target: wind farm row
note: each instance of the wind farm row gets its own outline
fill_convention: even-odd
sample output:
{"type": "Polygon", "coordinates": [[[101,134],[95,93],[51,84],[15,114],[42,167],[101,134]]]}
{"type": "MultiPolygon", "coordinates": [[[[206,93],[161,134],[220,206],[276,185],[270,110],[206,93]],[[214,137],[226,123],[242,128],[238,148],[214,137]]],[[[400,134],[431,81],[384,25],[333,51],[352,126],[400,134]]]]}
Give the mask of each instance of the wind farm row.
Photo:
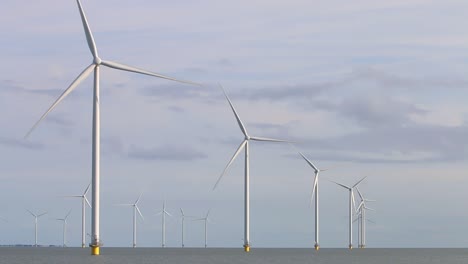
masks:
{"type": "MultiPolygon", "coordinates": [[[[27,138],[49,114],[74,90],[89,76],[94,72],[93,94],[92,139],[91,153],[92,163],[92,169],[91,184],[82,195],[76,197],[82,197],[82,246],[85,247],[85,217],[86,205],[91,206],[91,240],[89,244],[92,255],[100,255],[100,248],[103,244],[100,231],[101,210],[100,195],[100,164],[101,148],[100,135],[101,131],[100,98],[100,68],[104,66],[112,69],[140,74],[200,87],[207,86],[196,82],[188,81],[163,75],[146,70],[102,59],[98,54],[98,50],[86,16],[80,1],[76,0],[89,49],[92,56],[92,63],[81,72],[38,120],[26,135],[27,138]],[[91,189],[91,202],[87,201],[86,194],[91,189]]],[[[244,251],[249,252],[251,247],[250,230],[250,142],[255,141],[284,144],[295,144],[290,140],[253,136],[249,134],[226,90],[219,85],[233,113],[243,137],[241,142],[214,185],[213,190],[220,187],[222,180],[237,157],[244,151],[244,224],[243,245],[244,251]]],[[[336,182],[337,185],[342,187],[349,191],[349,248],[353,248],[353,223],[356,216],[359,229],[359,247],[365,247],[365,233],[366,211],[371,209],[365,205],[371,200],[366,200],[358,190],[361,201],[357,207],[354,196],[354,191],[364,179],[364,177],[354,184],[349,186],[336,182]]],[[[314,170],[315,177],[312,189],[312,197],[315,202],[315,250],[320,249],[319,236],[319,173],[325,169],[319,170],[303,153],[299,152],[302,157],[314,170]]],[[[138,215],[143,219],[143,215],[138,206],[141,196],[134,203],[121,205],[133,206],[133,247],[137,246],[137,221],[138,215]]],[[[166,247],[165,240],[166,236],[165,229],[166,216],[170,215],[166,209],[165,202],[161,212],[162,236],[162,247],[166,247]]],[[[207,227],[210,211],[198,221],[204,221],[205,227],[205,248],[207,245],[207,227]]],[[[181,209],[182,221],[182,247],[183,247],[185,215],[181,209]]],[[[65,229],[67,216],[62,219],[65,229]]],[[[40,215],[35,215],[36,222],[40,215]]],[[[64,232],[64,245],[65,243],[65,230],[64,232]]]]}
{"type": "MultiPolygon", "coordinates": [[[[343,184],[332,181],[330,182],[346,189],[349,193],[349,248],[353,248],[353,233],[357,233],[357,241],[359,249],[366,247],[366,222],[373,222],[366,217],[366,210],[374,210],[365,205],[369,202],[375,202],[375,200],[365,199],[358,187],[358,185],[367,177],[364,177],[352,186],[347,186],[343,184]],[[357,191],[360,201],[358,206],[355,201],[355,191],[357,191]],[[353,225],[357,226],[357,232],[353,231],[353,225]]],[[[187,215],[182,208],[179,208],[180,213],[177,215],[169,212],[166,205],[166,201],[164,200],[160,211],[155,214],[153,209],[153,216],[160,216],[161,232],[161,242],[160,246],[163,248],[167,247],[166,240],[166,217],[171,217],[173,223],[175,219],[180,219],[180,247],[186,247],[185,243],[186,229],[186,221],[202,221],[204,226],[204,247],[208,248],[208,223],[211,223],[211,208],[202,216],[187,215]]],[[[141,210],[138,205],[143,194],[141,194],[133,203],[125,203],[113,204],[116,206],[132,207],[132,247],[137,247],[137,227],[138,223],[142,224],[149,223],[145,219],[141,210]]],[[[81,195],[64,196],[63,198],[80,198],[82,202],[81,223],[81,247],[86,247],[86,243],[90,235],[86,227],[86,209],[91,207],[86,196],[89,189],[89,185],[81,195]]],[[[72,210],[70,209],[64,217],[49,217],[49,220],[62,222],[62,247],[68,247],[67,234],[70,230],[67,225],[72,210]]],[[[26,209],[26,212],[30,214],[34,220],[34,241],[33,246],[37,247],[42,245],[38,243],[38,228],[39,220],[52,214],[46,211],[39,213],[26,209]]],[[[126,218],[126,214],[120,213],[120,218],[126,218]]],[[[151,219],[149,224],[156,224],[155,220],[151,219]]],[[[2,217],[1,220],[7,224],[8,220],[2,217]]],[[[143,233],[147,236],[149,233],[143,233]]]]}

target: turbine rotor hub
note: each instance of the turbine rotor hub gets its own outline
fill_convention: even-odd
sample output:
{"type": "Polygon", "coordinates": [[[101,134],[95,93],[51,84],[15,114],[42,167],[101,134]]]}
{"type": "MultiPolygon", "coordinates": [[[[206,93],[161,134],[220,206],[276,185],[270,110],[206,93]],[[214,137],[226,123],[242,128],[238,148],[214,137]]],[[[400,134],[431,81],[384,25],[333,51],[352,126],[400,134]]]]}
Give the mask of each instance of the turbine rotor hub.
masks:
{"type": "Polygon", "coordinates": [[[95,57],[94,60],[94,64],[99,65],[103,62],[102,61],[99,57],[95,57]]]}

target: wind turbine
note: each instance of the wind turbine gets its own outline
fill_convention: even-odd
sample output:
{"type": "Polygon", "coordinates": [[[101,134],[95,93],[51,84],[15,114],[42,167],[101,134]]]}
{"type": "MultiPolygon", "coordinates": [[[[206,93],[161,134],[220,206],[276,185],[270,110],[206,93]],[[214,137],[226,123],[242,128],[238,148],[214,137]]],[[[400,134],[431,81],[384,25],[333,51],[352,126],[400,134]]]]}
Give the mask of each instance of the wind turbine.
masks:
{"type": "Polygon", "coordinates": [[[285,140],[274,139],[259,137],[253,137],[249,136],[245,127],[241,120],[228,96],[222,86],[220,86],[234,114],[240,129],[244,136],[244,139],[239,146],[229,162],[215,184],[213,190],[215,189],[222,178],[226,173],[226,172],[235,159],[239,154],[244,147],[245,149],[245,162],[244,193],[244,248],[245,252],[250,252],[250,198],[249,169],[249,143],[252,139],[254,141],[277,142],[289,142],[285,140]]]}
{"type": "Polygon", "coordinates": [[[167,215],[172,217],[172,215],[168,212],[166,211],[165,206],[165,199],[163,202],[163,210],[156,214],[158,215],[161,214],[162,216],[162,248],[165,248],[166,244],[165,243],[165,236],[166,238],[165,231],[165,216],[167,215]]]}
{"type": "Polygon", "coordinates": [[[190,217],[190,218],[193,216],[189,216],[185,215],[185,214],[181,207],[180,209],[182,222],[181,220],[182,239],[182,248],[186,247],[185,246],[184,242],[184,238],[185,222],[185,218],[190,217]]]}
{"type": "Polygon", "coordinates": [[[353,248],[352,241],[352,233],[353,213],[353,208],[355,208],[354,191],[353,193],[354,188],[358,186],[367,176],[360,180],[355,184],[351,187],[347,186],[337,182],[333,181],[332,182],[348,190],[349,192],[349,249],[351,249],[353,248]]]}
{"type": "Polygon", "coordinates": [[[71,212],[71,209],[64,218],[56,218],[56,220],[61,221],[63,221],[63,247],[66,247],[66,231],[67,223],[67,219],[71,212]]]}
{"type": "Polygon", "coordinates": [[[120,204],[118,205],[131,206],[133,207],[133,248],[137,247],[136,246],[136,241],[137,215],[137,211],[143,221],[144,219],[144,218],[138,206],[138,203],[142,195],[141,193],[140,195],[136,201],[132,204],[120,204]]]}
{"type": "Polygon", "coordinates": [[[35,219],[35,242],[34,246],[36,247],[38,246],[37,241],[38,241],[37,237],[38,239],[38,234],[37,229],[38,231],[38,218],[48,213],[46,212],[42,213],[38,215],[35,214],[30,211],[31,210],[26,209],[35,219]]]}
{"type": "Polygon", "coordinates": [[[319,173],[322,171],[326,171],[325,169],[321,170],[317,167],[307,158],[300,152],[299,153],[302,157],[314,170],[315,175],[312,194],[311,197],[311,202],[314,198],[314,193],[315,195],[315,244],[314,246],[315,250],[319,250],[320,246],[319,245],[319,204],[318,185],[319,173]]]}
{"type": "Polygon", "coordinates": [[[81,198],[82,202],[82,247],[83,249],[86,245],[86,231],[85,227],[86,221],[85,215],[86,211],[86,204],[90,207],[92,206],[86,196],[91,184],[89,184],[82,195],[78,195],[68,196],[65,197],[81,198]]]}
{"type": "Polygon", "coordinates": [[[356,186],[356,189],[361,200],[359,207],[357,208],[358,212],[360,215],[360,223],[359,223],[361,227],[360,230],[360,236],[361,240],[360,247],[365,249],[366,245],[366,224],[367,220],[366,215],[366,210],[370,210],[373,211],[375,210],[366,206],[366,202],[374,202],[377,200],[369,200],[364,198],[362,194],[356,186]]]}
{"type": "Polygon", "coordinates": [[[77,0],[78,7],[80,14],[88,46],[93,57],[92,63],[84,69],[60,96],[32,127],[25,137],[27,137],[52,110],[86,78],[94,71],[93,109],[92,140],[92,233],[90,246],[92,255],[99,255],[102,242],[100,236],[100,91],[99,87],[100,75],[100,66],[104,66],[115,69],[125,71],[137,73],[165,79],[188,84],[200,85],[192,82],[180,80],[141,69],[110,61],[103,60],[99,57],[95,41],[80,1],[77,0]]]}
{"type": "Polygon", "coordinates": [[[205,235],[204,237],[205,241],[205,248],[207,248],[207,222],[210,222],[209,215],[211,209],[209,209],[205,217],[203,218],[193,220],[196,221],[204,221],[205,235]]]}

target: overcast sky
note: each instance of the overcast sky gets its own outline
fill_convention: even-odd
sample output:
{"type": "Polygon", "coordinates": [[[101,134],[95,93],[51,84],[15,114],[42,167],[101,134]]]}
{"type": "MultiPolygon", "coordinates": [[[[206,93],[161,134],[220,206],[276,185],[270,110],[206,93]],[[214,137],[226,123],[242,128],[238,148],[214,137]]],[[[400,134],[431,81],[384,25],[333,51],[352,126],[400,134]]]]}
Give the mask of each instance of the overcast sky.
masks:
{"type": "MultiPolygon", "coordinates": [[[[114,205],[133,202],[142,193],[140,208],[146,219],[139,222],[138,246],[161,246],[161,218],[157,215],[165,198],[168,211],[174,215],[167,223],[167,246],[180,246],[180,207],[189,215],[201,217],[211,208],[208,246],[241,247],[243,242],[243,154],[238,158],[214,192],[213,186],[243,137],[217,83],[223,84],[251,135],[289,139],[297,142],[296,147],[322,168],[332,168],[321,175],[321,247],[347,247],[347,192],[328,180],[350,185],[367,175],[360,188],[366,197],[377,200],[368,216],[374,223],[368,223],[367,243],[369,247],[468,247],[468,235],[466,201],[468,197],[468,105],[468,31],[467,2],[462,0],[434,1],[429,0],[379,1],[372,0],[293,1],[164,1],[82,0],[101,58],[116,61],[178,78],[204,83],[206,87],[195,87],[101,67],[102,156],[101,163],[102,218],[101,237],[105,246],[132,246],[132,208],[114,205]]],[[[69,246],[79,246],[81,242],[80,201],[62,196],[81,194],[91,180],[92,77],[84,82],[58,106],[26,141],[23,136],[76,76],[92,61],[75,1],[52,0],[34,1],[3,0],[0,12],[0,125],[0,216],[8,220],[0,223],[0,244],[32,244],[34,240],[34,219],[25,211],[48,212],[39,222],[39,244],[61,244],[61,218],[72,208],[68,228],[69,246]]],[[[310,202],[314,172],[288,144],[251,143],[251,247],[314,247],[314,214],[310,202]]],[[[203,246],[203,223],[189,221],[187,225],[186,246],[203,246]]]]}

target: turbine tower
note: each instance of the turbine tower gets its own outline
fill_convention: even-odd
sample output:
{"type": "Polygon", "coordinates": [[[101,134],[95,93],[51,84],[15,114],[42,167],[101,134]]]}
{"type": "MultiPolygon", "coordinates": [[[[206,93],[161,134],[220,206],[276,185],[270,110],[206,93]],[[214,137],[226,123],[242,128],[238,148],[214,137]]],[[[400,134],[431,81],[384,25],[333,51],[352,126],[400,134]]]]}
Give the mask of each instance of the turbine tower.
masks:
{"type": "Polygon", "coordinates": [[[315,196],[315,242],[314,246],[315,250],[319,250],[320,246],[319,245],[319,197],[318,192],[319,188],[318,183],[319,177],[319,173],[322,171],[326,171],[325,169],[321,170],[317,167],[307,158],[300,152],[299,153],[306,162],[311,166],[314,171],[315,175],[312,193],[311,198],[311,202],[314,198],[314,194],[315,196]]]}
{"type": "Polygon", "coordinates": [[[61,221],[63,221],[63,242],[62,246],[65,247],[66,247],[66,231],[67,223],[67,219],[71,212],[71,209],[64,218],[56,218],[56,220],[61,221]]]}
{"type": "Polygon", "coordinates": [[[85,216],[86,212],[86,203],[91,209],[91,205],[89,201],[86,196],[91,184],[89,184],[85,190],[82,195],[78,195],[68,196],[65,197],[81,198],[82,202],[82,245],[81,245],[83,249],[86,245],[86,228],[85,230],[86,220],[85,216]]]}
{"type": "Polygon", "coordinates": [[[128,206],[132,206],[133,208],[133,248],[136,248],[136,238],[137,220],[137,211],[143,221],[144,219],[144,218],[138,206],[138,202],[139,202],[142,195],[141,193],[140,195],[136,201],[132,204],[119,204],[121,205],[128,206]]]}
{"type": "Polygon", "coordinates": [[[354,194],[354,188],[358,186],[366,177],[364,177],[351,187],[349,187],[340,183],[333,181],[332,182],[348,190],[349,192],[349,249],[351,249],[353,248],[352,239],[352,233],[353,213],[353,208],[356,209],[355,205],[354,194]]]}
{"type": "Polygon", "coordinates": [[[110,61],[103,60],[99,57],[96,45],[86,17],[80,1],[77,0],[78,7],[80,14],[88,46],[93,57],[92,63],[83,70],[78,76],[60,96],[42,116],[25,136],[26,138],[42,120],[69,94],[85,79],[94,71],[93,107],[92,140],[92,232],[90,247],[92,255],[99,255],[102,243],[100,235],[100,91],[99,87],[100,77],[100,67],[104,66],[115,69],[125,71],[147,75],[188,84],[200,85],[192,82],[180,80],[141,69],[110,61]]]}
{"type": "Polygon", "coordinates": [[[359,224],[361,228],[360,229],[360,248],[365,248],[366,246],[366,223],[368,220],[366,217],[366,210],[368,210],[375,211],[375,210],[366,206],[366,202],[374,202],[377,200],[369,200],[364,198],[362,194],[356,186],[356,189],[361,200],[359,207],[357,209],[358,213],[360,216],[360,222],[359,224]]]}
{"type": "Polygon", "coordinates": [[[255,141],[274,142],[289,142],[285,140],[274,139],[259,137],[255,137],[249,136],[245,127],[235,109],[231,101],[222,86],[220,86],[234,114],[240,129],[244,135],[244,139],[239,146],[229,162],[215,184],[213,190],[215,189],[222,178],[232,163],[242,150],[245,147],[245,162],[244,193],[244,249],[246,253],[250,251],[250,197],[249,162],[249,144],[251,140],[255,141]]]}
{"type": "Polygon", "coordinates": [[[25,209],[35,218],[35,242],[34,246],[36,247],[39,245],[37,244],[38,238],[38,218],[48,213],[46,212],[42,213],[38,215],[37,215],[33,213],[29,210],[25,209]]]}
{"type": "Polygon", "coordinates": [[[166,246],[165,239],[166,241],[165,228],[165,216],[167,215],[171,217],[173,216],[168,212],[166,210],[165,203],[165,199],[163,202],[163,210],[156,214],[158,215],[162,214],[162,248],[165,248],[166,246]]]}
{"type": "Polygon", "coordinates": [[[204,236],[205,246],[203,247],[207,248],[207,222],[210,222],[209,215],[211,208],[207,213],[205,217],[203,218],[193,220],[196,221],[204,221],[204,234],[205,232],[204,236]]]}

